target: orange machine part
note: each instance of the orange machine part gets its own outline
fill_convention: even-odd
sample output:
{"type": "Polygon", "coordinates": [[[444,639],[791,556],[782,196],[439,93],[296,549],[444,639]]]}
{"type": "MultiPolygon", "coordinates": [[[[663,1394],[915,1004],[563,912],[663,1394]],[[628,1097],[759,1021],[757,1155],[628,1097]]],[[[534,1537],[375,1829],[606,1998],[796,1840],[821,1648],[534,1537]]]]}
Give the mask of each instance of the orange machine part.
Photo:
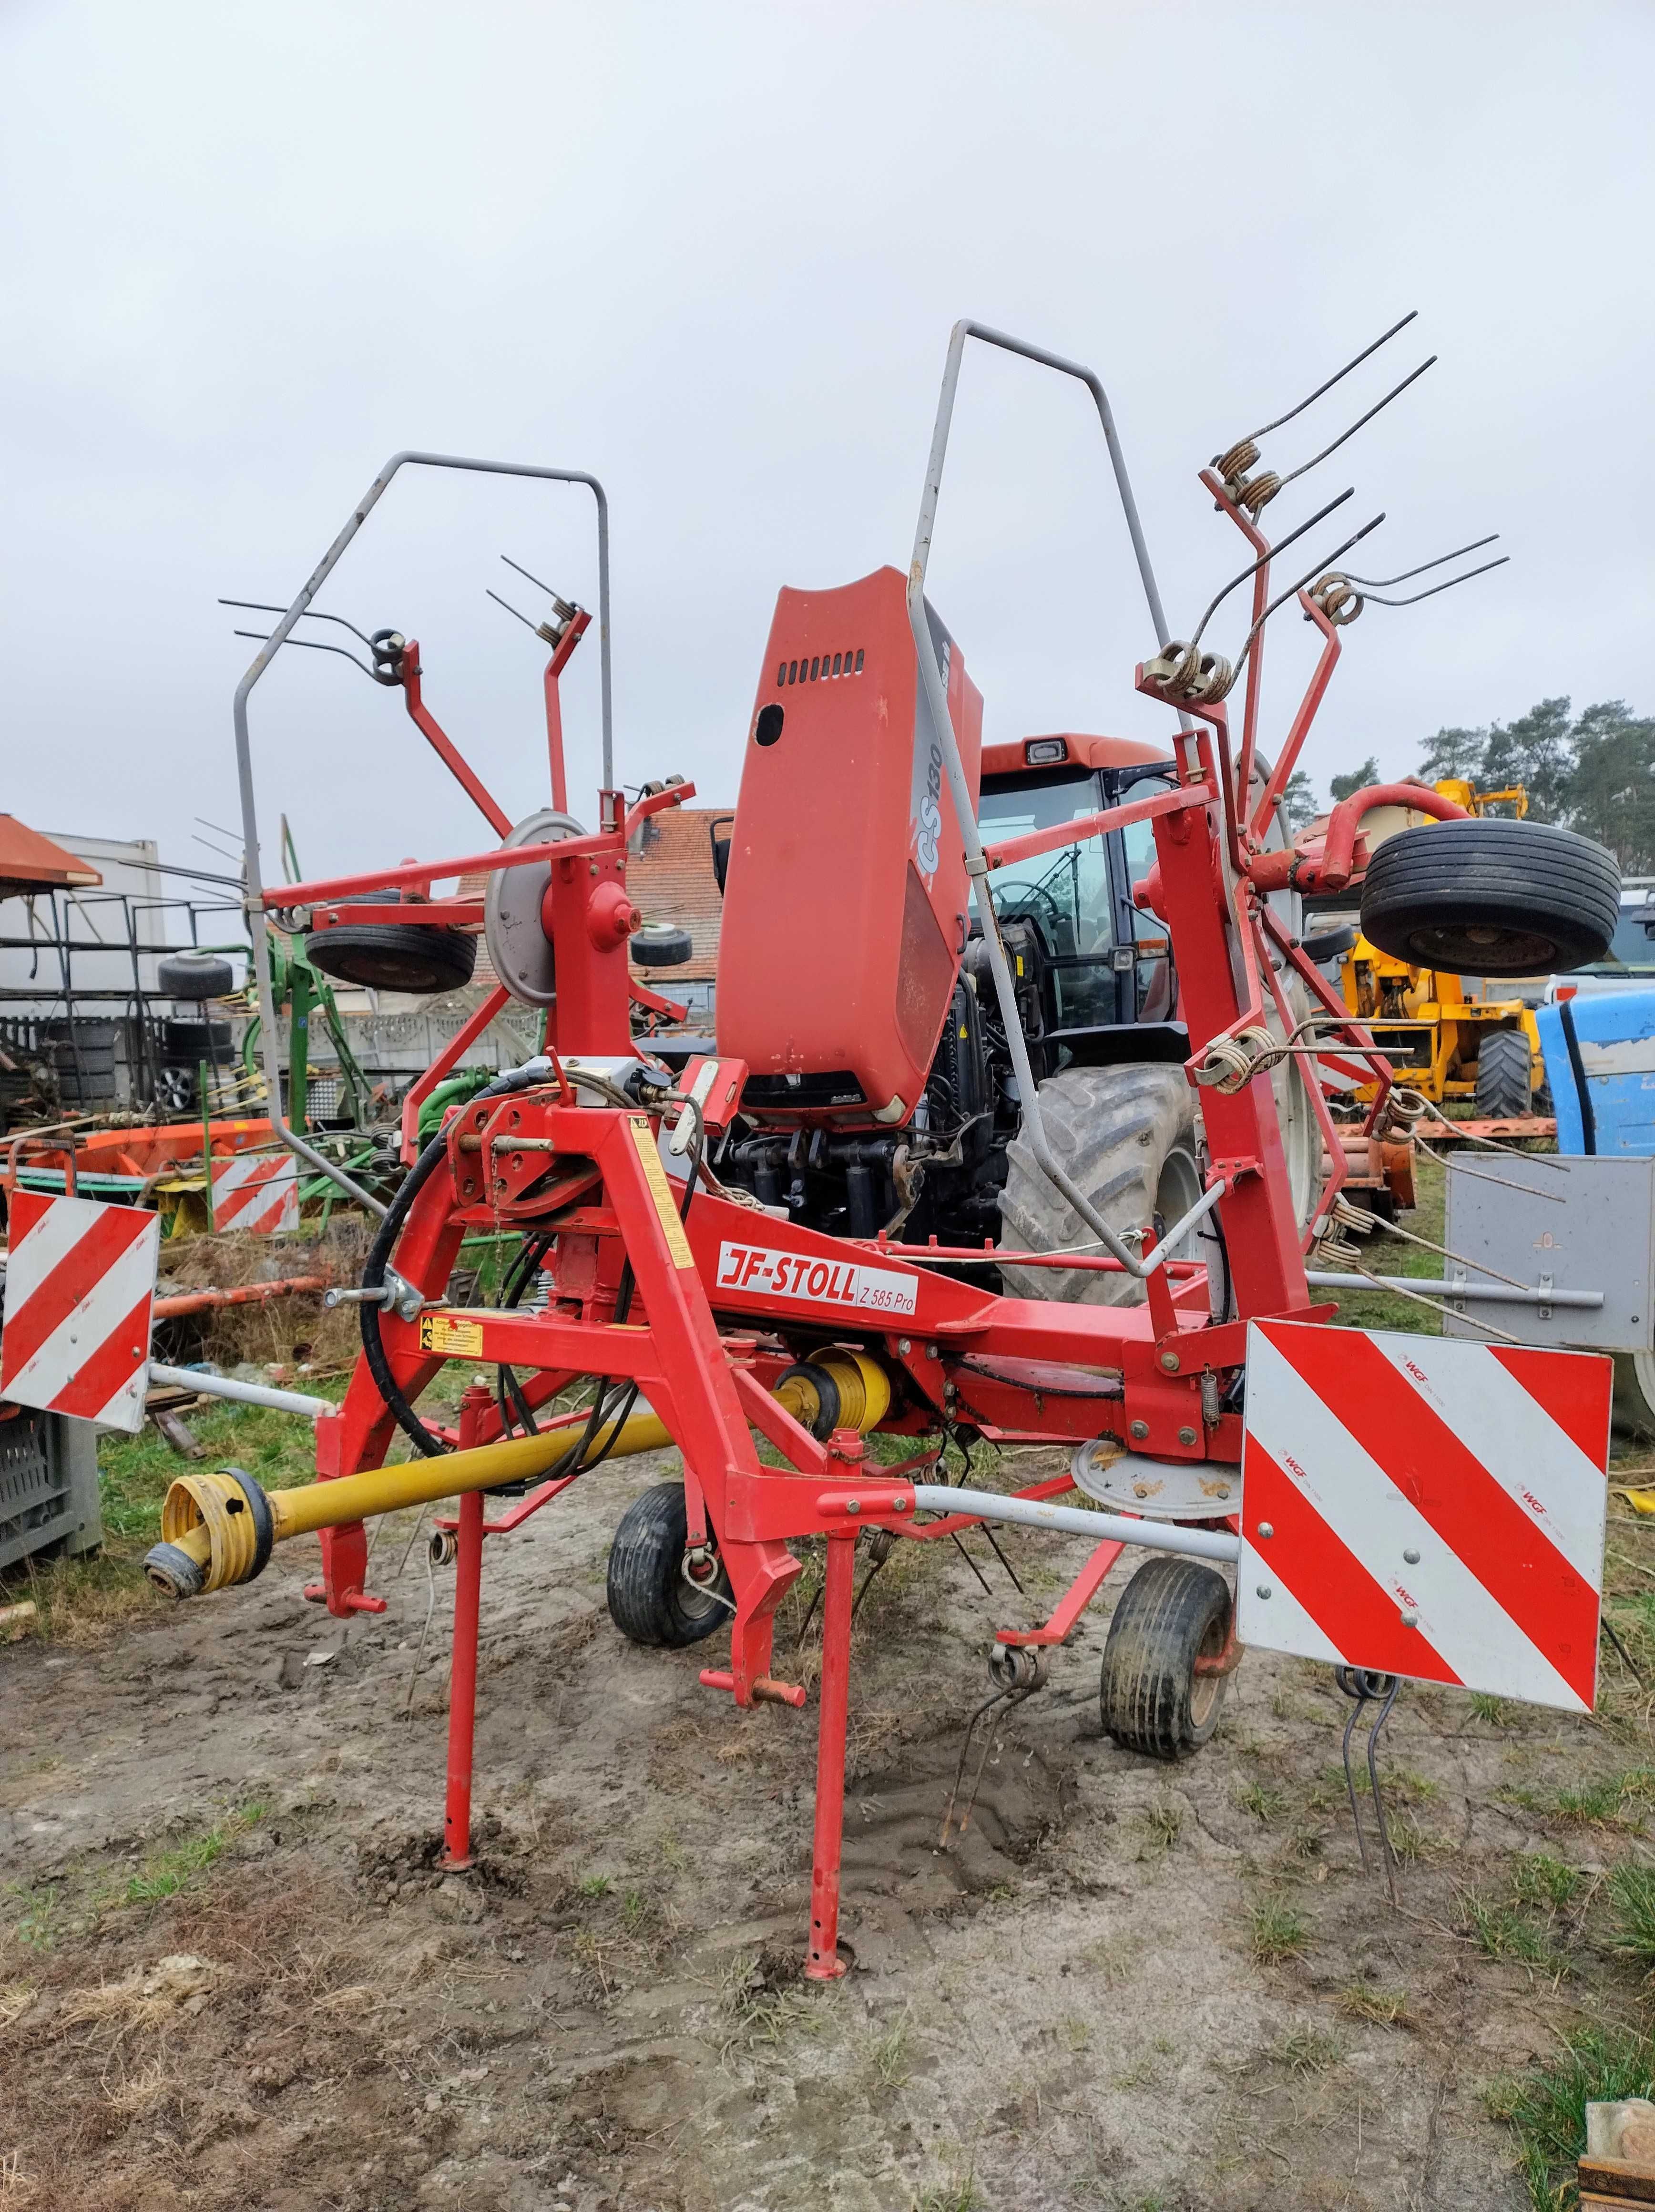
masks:
{"type": "MultiPolygon", "coordinates": [[[[902,574],[889,566],[835,592],[780,592],[747,744],[726,879],[717,1006],[718,1051],[750,1066],[743,1109],[799,1121],[895,1127],[907,1121],[922,1092],[952,994],[967,928],[968,901],[960,830],[919,684],[902,574]]],[[[983,702],[951,638],[928,608],[947,678],[950,716],[972,793],[979,784],[983,702]]]]}

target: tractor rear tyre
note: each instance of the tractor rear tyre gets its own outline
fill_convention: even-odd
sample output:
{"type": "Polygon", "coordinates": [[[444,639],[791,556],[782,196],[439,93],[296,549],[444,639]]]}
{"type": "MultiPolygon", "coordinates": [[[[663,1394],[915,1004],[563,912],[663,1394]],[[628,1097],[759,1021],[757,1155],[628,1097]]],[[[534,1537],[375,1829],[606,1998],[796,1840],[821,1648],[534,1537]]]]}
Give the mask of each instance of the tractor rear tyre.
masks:
{"type": "Polygon", "coordinates": [[[1140,1567],[1126,1586],[1111,1621],[1100,1671],[1101,1725],[1124,1748],[1168,1761],[1189,1757],[1204,1744],[1215,1729],[1228,1676],[1195,1674],[1197,1657],[1218,1658],[1228,1639],[1233,1604],[1228,1586],[1214,1570],[1188,1559],[1164,1555],[1140,1567]]]}
{"type": "MultiPolygon", "coordinates": [[[[1039,1103],[1047,1139],[1061,1166],[1105,1220],[1115,1230],[1170,1227],[1199,1200],[1203,1188],[1194,1141],[1194,1095],[1180,1065],[1149,1064],[1067,1068],[1039,1085],[1039,1103]]],[[[1007,1146],[1008,1176],[1001,1200],[1001,1244],[1007,1249],[1040,1253],[1096,1243],[1092,1233],[1041,1170],[1021,1133],[1007,1146]]],[[[1007,1291],[1015,1297],[1115,1305],[1143,1303],[1143,1286],[1132,1278],[1112,1272],[1010,1266],[1001,1269],[1007,1291]]],[[[1193,1231],[1178,1256],[1200,1257],[1193,1231]]]]}
{"type": "Polygon", "coordinates": [[[1526,1115],[1531,1111],[1531,1055],[1527,1035],[1522,1029],[1490,1030],[1482,1037],[1476,1068],[1475,1109],[1479,1119],[1506,1120],[1526,1115]]]}
{"type": "Polygon", "coordinates": [[[638,1644],[658,1648],[680,1649],[703,1639],[731,1616],[729,1581],[722,1563],[704,1591],[693,1585],[682,1572],[688,1541],[687,1506],[682,1482],[669,1480],[651,1486],[627,1508],[617,1526],[608,1563],[607,1600],[610,1617],[621,1633],[638,1644]]]}
{"type": "Polygon", "coordinates": [[[1620,918],[1620,871],[1601,845],[1555,824],[1479,817],[1430,823],[1403,830],[1384,842],[1368,861],[1361,894],[1362,933],[1379,950],[1413,965],[1466,975],[1531,975],[1569,971],[1604,956],[1620,918]]]}

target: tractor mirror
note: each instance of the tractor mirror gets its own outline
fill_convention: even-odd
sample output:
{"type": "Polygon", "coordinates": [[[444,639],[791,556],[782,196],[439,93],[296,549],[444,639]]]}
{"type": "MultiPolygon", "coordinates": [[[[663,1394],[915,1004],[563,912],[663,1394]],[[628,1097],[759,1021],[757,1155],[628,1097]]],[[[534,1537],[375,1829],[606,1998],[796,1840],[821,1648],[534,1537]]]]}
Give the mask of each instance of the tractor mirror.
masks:
{"type": "Polygon", "coordinates": [[[715,817],[709,824],[713,872],[721,897],[725,890],[734,816],[715,817]]]}

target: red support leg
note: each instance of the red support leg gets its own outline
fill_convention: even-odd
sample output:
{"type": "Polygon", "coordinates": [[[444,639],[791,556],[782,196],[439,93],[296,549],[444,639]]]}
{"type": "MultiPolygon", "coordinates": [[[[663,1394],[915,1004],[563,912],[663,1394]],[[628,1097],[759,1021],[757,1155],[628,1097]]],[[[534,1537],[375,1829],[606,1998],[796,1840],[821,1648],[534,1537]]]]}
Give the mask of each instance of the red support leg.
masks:
{"type": "MultiPolygon", "coordinates": [[[[485,1508],[482,1492],[473,1491],[462,1496],[458,1524],[454,1626],[451,1674],[445,1846],[439,1863],[461,1870],[471,1865],[470,1832],[482,1570],[485,1508]]],[[[462,1395],[459,1415],[459,1441],[462,1449],[476,1443],[479,1424],[490,1402],[488,1389],[474,1382],[462,1395]]]]}
{"type": "Polygon", "coordinates": [[[470,1825],[484,1506],[482,1492],[473,1491],[462,1497],[459,1516],[450,1708],[444,1850],[440,1863],[460,1870],[471,1865],[470,1825]]]}
{"type": "Polygon", "coordinates": [[[846,1970],[837,1949],[848,1705],[848,1673],[856,1534],[851,1531],[829,1535],[826,1571],[809,1942],[806,1978],[831,1981],[846,1970]]]}

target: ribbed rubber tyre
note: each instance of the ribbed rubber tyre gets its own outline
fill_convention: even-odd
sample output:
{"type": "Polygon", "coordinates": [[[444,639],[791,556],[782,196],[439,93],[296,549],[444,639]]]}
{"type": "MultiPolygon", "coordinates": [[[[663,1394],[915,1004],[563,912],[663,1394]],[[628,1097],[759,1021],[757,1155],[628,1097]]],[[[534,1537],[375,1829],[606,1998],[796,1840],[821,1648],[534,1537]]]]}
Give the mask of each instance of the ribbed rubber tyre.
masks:
{"type": "Polygon", "coordinates": [[[617,1526],[608,1563],[607,1604],[615,1626],[634,1644],[658,1648],[681,1648],[700,1642],[731,1617],[729,1604],[718,1601],[730,1597],[728,1577],[722,1566],[706,1595],[697,1592],[684,1579],[682,1570],[688,1539],[687,1510],[682,1482],[667,1480],[646,1489],[627,1510],[617,1526]]]}
{"type": "Polygon", "coordinates": [[[1228,1637],[1232,1602],[1228,1586],[1215,1571],[1190,1559],[1161,1556],[1139,1568],[1125,1588],[1111,1622],[1100,1670],[1101,1726],[1125,1748],[1169,1761],[1189,1757],[1207,1741],[1216,1726],[1228,1676],[1194,1674],[1197,1656],[1218,1656],[1228,1637]]]}
{"type": "Polygon", "coordinates": [[[1640,1352],[1613,1354],[1614,1375],[1612,1401],[1612,1427],[1642,1444],[1655,1443],[1655,1354],[1640,1352]]]}
{"type": "Polygon", "coordinates": [[[1379,949],[1412,964],[1456,973],[1493,976],[1567,972],[1604,956],[1619,920],[1621,879],[1614,858],[1598,844],[1554,824],[1482,817],[1426,824],[1402,831],[1382,843],[1370,860],[1361,887],[1362,932],[1379,949]]]}
{"type": "Polygon", "coordinates": [[[664,968],[684,964],[691,959],[694,947],[691,933],[687,928],[664,923],[646,923],[631,937],[628,947],[629,956],[635,965],[648,968],[664,968]]]}
{"type": "MultiPolygon", "coordinates": [[[[1116,1231],[1173,1224],[1200,1196],[1202,1186],[1194,1148],[1194,1095],[1180,1066],[1155,1064],[1065,1069],[1039,1086],[1039,1102],[1047,1139],[1061,1166],[1103,1218],[1116,1231]]],[[[1094,1235],[1041,1170],[1021,1132],[1007,1148],[1008,1176],[1000,1200],[1002,1248],[1038,1253],[1094,1243],[1094,1235]]],[[[1141,1304],[1145,1292],[1136,1279],[1111,1272],[1009,1267],[1001,1271],[1009,1294],[1028,1298],[1105,1304],[1141,1304]]],[[[1180,1256],[1198,1256],[1193,1233],[1180,1256]]]]}
{"type": "Polygon", "coordinates": [[[227,996],[233,988],[233,971],[229,960],[215,954],[182,953],[161,957],[157,967],[157,986],[160,994],[183,1000],[201,1001],[227,996]]]}
{"type": "Polygon", "coordinates": [[[1522,1029],[1486,1031],[1481,1040],[1476,1073],[1475,1108],[1479,1119],[1509,1119],[1528,1115],[1531,1110],[1531,1055],[1527,1035],[1522,1029]]]}
{"type": "Polygon", "coordinates": [[[477,939],[473,935],[447,927],[346,923],[310,934],[305,940],[306,954],[315,968],[333,979],[360,987],[427,996],[460,988],[470,981],[476,961],[477,939]]]}

